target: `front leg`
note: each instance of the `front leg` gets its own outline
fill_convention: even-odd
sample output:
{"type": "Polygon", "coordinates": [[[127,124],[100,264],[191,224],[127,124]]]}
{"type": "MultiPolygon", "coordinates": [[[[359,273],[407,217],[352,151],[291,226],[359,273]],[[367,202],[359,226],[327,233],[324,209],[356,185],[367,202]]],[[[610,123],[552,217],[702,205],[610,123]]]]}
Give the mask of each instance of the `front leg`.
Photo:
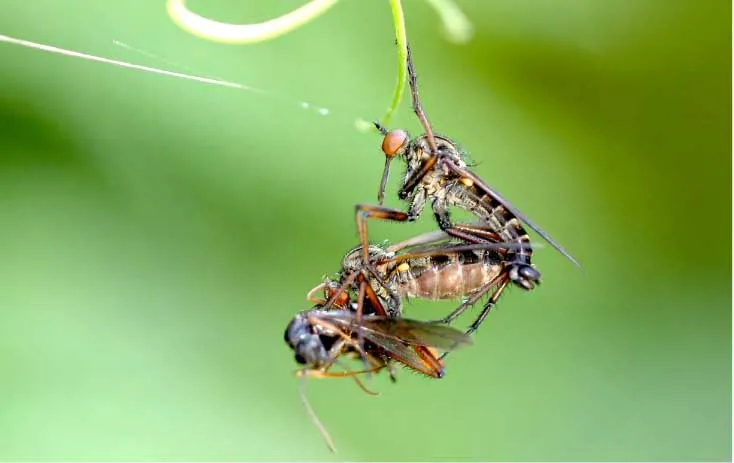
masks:
{"type": "Polygon", "coordinates": [[[421,188],[414,192],[414,193],[408,209],[407,220],[412,222],[416,220],[424,210],[426,203],[426,193],[425,189],[421,188]]]}
{"type": "Polygon", "coordinates": [[[439,197],[434,197],[432,204],[432,209],[436,220],[440,229],[445,232],[450,233],[449,231],[453,228],[453,224],[451,221],[450,214],[448,210],[448,206],[446,202],[443,198],[439,197]]]}
{"type": "Polygon", "coordinates": [[[402,222],[409,221],[409,215],[401,210],[390,208],[383,206],[379,206],[363,204],[359,204],[355,206],[355,211],[358,235],[362,246],[363,260],[363,264],[369,267],[370,263],[369,256],[369,245],[367,223],[368,219],[377,219],[391,221],[402,222]]]}
{"type": "Polygon", "coordinates": [[[422,182],[424,178],[435,166],[438,160],[438,153],[433,153],[437,155],[432,156],[424,162],[420,169],[413,173],[413,175],[406,179],[398,193],[398,197],[403,200],[407,199],[412,191],[422,182]]]}

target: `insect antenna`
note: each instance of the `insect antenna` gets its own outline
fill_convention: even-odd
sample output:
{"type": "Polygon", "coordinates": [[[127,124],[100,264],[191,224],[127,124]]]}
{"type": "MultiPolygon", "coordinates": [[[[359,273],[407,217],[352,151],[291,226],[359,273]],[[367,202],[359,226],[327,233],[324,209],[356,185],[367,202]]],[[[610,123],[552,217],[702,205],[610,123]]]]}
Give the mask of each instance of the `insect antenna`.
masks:
{"type": "Polygon", "coordinates": [[[306,382],[308,377],[304,368],[301,382],[299,388],[299,395],[309,417],[309,418],[319,431],[323,438],[327,446],[332,453],[336,453],[336,448],[331,437],[325,427],[319,419],[309,402],[306,395],[306,382]]]}

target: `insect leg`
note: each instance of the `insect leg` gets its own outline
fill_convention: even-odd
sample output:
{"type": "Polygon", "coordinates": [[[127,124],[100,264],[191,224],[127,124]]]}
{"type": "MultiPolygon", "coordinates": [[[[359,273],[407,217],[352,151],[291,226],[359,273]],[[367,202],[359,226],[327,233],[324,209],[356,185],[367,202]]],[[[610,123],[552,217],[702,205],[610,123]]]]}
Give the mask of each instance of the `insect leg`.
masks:
{"type": "Polygon", "coordinates": [[[436,154],[426,160],[418,171],[417,171],[408,179],[405,182],[398,192],[398,196],[401,200],[405,200],[415,188],[435,165],[438,159],[438,154],[436,154]]]}
{"type": "Polygon", "coordinates": [[[451,236],[471,243],[477,243],[500,242],[499,235],[493,232],[486,230],[480,231],[484,227],[467,225],[455,225],[451,220],[445,200],[437,198],[432,202],[432,208],[439,228],[451,236]]]}
{"type": "MultiPolygon", "coordinates": [[[[418,94],[417,79],[417,75],[413,64],[411,47],[408,44],[407,49],[407,55],[406,60],[409,83],[411,91],[412,102],[413,110],[420,122],[426,134],[430,148],[434,155],[437,154],[437,146],[431,126],[423,109],[418,94]]],[[[429,169],[425,169],[424,175],[433,166],[431,165],[429,169]]],[[[435,156],[434,159],[433,164],[435,164],[435,156]]]]}
{"type": "Polygon", "coordinates": [[[307,301],[322,305],[326,304],[327,302],[325,299],[315,296],[316,292],[326,289],[327,284],[328,283],[324,282],[311,289],[307,294],[307,301]]]}
{"type": "MultiPolygon", "coordinates": [[[[492,294],[479,315],[466,332],[467,336],[473,334],[482,323],[497,302],[510,281],[509,279],[504,279],[492,294]]],[[[445,353],[440,358],[441,361],[446,358],[450,351],[445,353]]]]}
{"type": "MultiPolygon", "coordinates": [[[[376,315],[384,316],[389,317],[394,317],[402,315],[400,314],[390,313],[386,309],[377,295],[371,285],[365,281],[365,296],[372,307],[376,315]]],[[[391,291],[390,290],[391,296],[394,296],[391,291]]]]}
{"type": "Polygon", "coordinates": [[[329,375],[328,371],[336,359],[335,352],[340,353],[345,340],[339,340],[332,348],[329,357],[334,356],[329,363],[320,369],[316,370],[310,369],[297,370],[297,375],[302,377],[299,389],[299,395],[303,405],[309,418],[320,433],[330,451],[336,453],[336,448],[331,437],[326,428],[321,421],[307,398],[306,389],[307,380],[309,376],[322,377],[326,377],[329,375]]]}
{"type": "Polygon", "coordinates": [[[369,257],[369,246],[367,224],[367,220],[372,218],[376,219],[403,222],[408,221],[408,214],[400,210],[381,206],[362,204],[355,205],[357,228],[363,252],[363,263],[370,266],[369,257]]]}
{"type": "Polygon", "coordinates": [[[373,396],[379,395],[380,394],[367,388],[357,375],[375,373],[386,367],[386,363],[381,363],[367,370],[349,370],[342,372],[329,372],[326,370],[308,370],[302,375],[314,378],[325,379],[347,378],[348,377],[352,378],[360,389],[367,394],[373,396]]]}
{"type": "MultiPolygon", "coordinates": [[[[357,341],[360,352],[364,352],[364,339],[362,331],[362,326],[365,294],[368,284],[365,280],[361,272],[358,276],[359,288],[356,315],[357,325],[355,329],[357,333],[357,341]]],[[[369,369],[367,354],[362,356],[362,361],[364,365],[364,369],[367,370],[369,369]]]]}
{"type": "MultiPolygon", "coordinates": [[[[473,334],[483,322],[502,294],[504,290],[508,285],[510,281],[509,279],[504,279],[496,289],[485,304],[482,311],[466,332],[467,336],[473,334]]],[[[447,356],[449,352],[445,352],[440,358],[442,360],[447,356]]]]}
{"type": "Polygon", "coordinates": [[[421,214],[425,207],[426,203],[426,193],[425,189],[421,188],[414,192],[413,191],[413,195],[410,199],[410,202],[408,212],[408,221],[415,221],[421,214]]]}
{"type": "Polygon", "coordinates": [[[474,225],[454,224],[451,220],[449,213],[446,207],[445,201],[438,199],[433,202],[432,206],[436,220],[440,228],[449,235],[467,242],[479,244],[496,243],[503,241],[497,233],[480,226],[474,225]]]}
{"type": "Polygon", "coordinates": [[[453,224],[452,227],[454,230],[461,231],[466,233],[486,240],[492,242],[499,243],[503,241],[499,234],[485,227],[479,225],[465,224],[453,224]]]}
{"type": "Polygon", "coordinates": [[[306,387],[307,375],[304,373],[299,389],[299,395],[309,418],[319,431],[327,446],[332,453],[336,453],[336,448],[331,437],[308,400],[306,393],[306,387]]]}
{"type": "MultiPolygon", "coordinates": [[[[384,364],[380,364],[365,370],[350,370],[342,372],[331,372],[324,370],[307,370],[302,375],[313,378],[325,379],[330,378],[342,378],[351,377],[362,374],[375,373],[386,367],[384,364]]],[[[377,395],[373,393],[370,395],[377,395]]]]}
{"type": "Polygon", "coordinates": [[[344,303],[346,306],[346,302],[344,302],[344,298],[339,296],[347,294],[347,303],[348,301],[348,294],[346,292],[351,284],[354,282],[356,276],[356,272],[352,272],[344,281],[339,287],[330,297],[326,304],[322,308],[327,309],[335,305],[339,308],[339,304],[344,303]]]}
{"type": "Polygon", "coordinates": [[[477,318],[466,332],[467,336],[473,334],[483,322],[490,311],[495,305],[501,296],[504,290],[509,283],[509,279],[502,281],[497,288],[494,293],[490,296],[489,300],[485,304],[483,310],[477,318]]]}
{"type": "Polygon", "coordinates": [[[413,63],[411,49],[409,45],[407,48],[407,65],[409,84],[411,91],[413,110],[423,127],[432,155],[411,178],[406,181],[399,191],[398,195],[400,199],[406,199],[410,193],[431,169],[433,169],[438,159],[438,149],[431,126],[424,111],[418,95],[417,78],[413,63]]]}
{"type": "Polygon", "coordinates": [[[438,321],[435,323],[448,324],[452,322],[465,311],[472,306],[493,287],[504,283],[504,280],[507,280],[507,274],[503,272],[482,287],[468,299],[461,304],[453,311],[449,315],[438,321]]]}

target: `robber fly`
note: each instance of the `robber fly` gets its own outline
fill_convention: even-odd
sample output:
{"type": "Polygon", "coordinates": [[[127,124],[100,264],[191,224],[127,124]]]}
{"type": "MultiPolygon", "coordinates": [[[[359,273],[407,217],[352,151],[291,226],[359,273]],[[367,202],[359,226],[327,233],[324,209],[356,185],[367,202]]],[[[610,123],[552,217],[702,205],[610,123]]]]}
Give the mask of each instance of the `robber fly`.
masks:
{"type": "MultiPolygon", "coordinates": [[[[434,378],[444,377],[443,362],[437,357],[435,349],[448,351],[471,343],[470,337],[453,328],[408,319],[387,317],[383,305],[374,306],[370,303],[364,304],[364,313],[358,322],[355,314],[358,303],[349,300],[341,307],[328,309],[321,305],[317,305],[311,309],[297,314],[289,323],[285,332],[285,340],[294,352],[296,362],[304,366],[298,373],[305,379],[309,377],[329,378],[352,377],[362,389],[369,393],[356,375],[376,372],[387,368],[391,379],[395,381],[393,362],[397,362],[422,374],[434,378]],[[345,358],[361,357],[369,367],[360,371],[330,372],[331,368],[345,358]],[[358,326],[364,339],[361,343],[354,334],[358,326]]],[[[331,450],[335,451],[333,442],[306,399],[303,382],[301,397],[310,417],[323,436],[331,450]]]]}
{"type": "MultiPolygon", "coordinates": [[[[515,249],[508,249],[504,256],[504,278],[495,288],[495,293],[489,298],[495,300],[510,282],[525,290],[530,290],[540,283],[541,273],[531,264],[532,248],[529,237],[522,223],[537,233],[569,260],[578,266],[577,261],[548,235],[478,176],[468,169],[463,155],[452,140],[434,134],[420,103],[411,53],[409,48],[407,59],[408,72],[414,111],[426,133],[412,140],[404,130],[387,130],[376,122],[376,126],[384,136],[382,146],[386,161],[378,195],[380,206],[357,204],[357,224],[362,246],[363,263],[369,264],[369,247],[367,235],[367,219],[372,218],[396,221],[413,221],[419,217],[426,204],[430,203],[439,228],[451,236],[467,243],[514,243],[518,245],[515,249]],[[401,157],[406,160],[407,170],[399,194],[400,199],[408,201],[409,207],[407,212],[382,206],[391,159],[401,157]],[[461,207],[481,220],[478,224],[452,223],[449,212],[450,207],[461,207]]],[[[458,311],[442,320],[448,323],[462,312],[458,311]]]]}
{"type": "MultiPolygon", "coordinates": [[[[334,294],[341,294],[343,298],[350,290],[353,294],[357,289],[354,275],[363,275],[372,291],[383,302],[387,315],[391,317],[403,317],[403,299],[416,298],[435,300],[466,299],[447,318],[452,320],[490,291],[500,286],[508,277],[506,254],[520,245],[513,243],[489,243],[469,244],[458,242],[445,232],[435,231],[420,235],[390,246],[368,245],[369,265],[364,265],[361,246],[352,249],[343,258],[342,267],[334,280],[328,279],[311,290],[307,297],[310,301],[328,306],[329,302],[334,300],[334,294]],[[321,299],[315,295],[321,289],[325,289],[325,298],[321,299]]],[[[483,310],[467,331],[467,335],[472,334],[484,320],[503,292],[495,291],[485,304],[483,310]]]]}

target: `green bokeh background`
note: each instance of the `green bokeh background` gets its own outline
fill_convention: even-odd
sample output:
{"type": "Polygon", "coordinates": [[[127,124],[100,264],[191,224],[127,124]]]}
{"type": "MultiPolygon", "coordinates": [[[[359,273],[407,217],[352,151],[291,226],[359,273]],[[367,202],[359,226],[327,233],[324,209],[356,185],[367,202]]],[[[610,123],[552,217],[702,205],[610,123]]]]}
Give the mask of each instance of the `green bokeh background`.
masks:
{"type": "MultiPolygon", "coordinates": [[[[467,0],[458,2],[476,26],[474,41],[462,46],[445,41],[435,12],[422,0],[404,2],[424,104],[436,129],[459,140],[479,164],[475,170],[570,250],[584,265],[578,270],[547,246],[536,253],[545,284],[532,293],[509,291],[469,348],[449,358],[446,378],[438,382],[401,370],[397,386],[379,374],[370,385],[382,395],[369,398],[349,381],[310,381],[309,397],[335,439],[340,453],[331,456],[299,403],[292,355],[282,341],[283,329],[294,312],[307,308],[305,292],[338,267],[342,253],[356,244],[353,205],[374,200],[383,163],[377,135],[355,131],[354,119],[379,117],[388,105],[395,77],[394,31],[387,1],[344,1],[318,20],[279,39],[257,45],[229,46],[203,41],[180,30],[167,18],[162,1],[6,0],[0,3],[0,33],[135,63],[219,77],[268,90],[263,94],[222,88],[90,62],[0,43],[0,370],[0,459],[377,460],[731,460],[731,4],[722,0],[467,0]],[[166,62],[113,44],[114,39],[162,57],[166,62]],[[299,105],[300,100],[331,109],[326,117],[299,105]]],[[[302,1],[196,0],[189,7],[202,14],[232,22],[260,21],[291,9],[302,1]]],[[[416,224],[374,224],[372,237],[395,241],[433,228],[431,215],[416,224]]],[[[408,316],[427,320],[445,314],[454,304],[412,302],[408,316]]],[[[405,103],[393,125],[419,131],[405,103]]],[[[399,206],[393,181],[388,204],[399,206]]]]}

